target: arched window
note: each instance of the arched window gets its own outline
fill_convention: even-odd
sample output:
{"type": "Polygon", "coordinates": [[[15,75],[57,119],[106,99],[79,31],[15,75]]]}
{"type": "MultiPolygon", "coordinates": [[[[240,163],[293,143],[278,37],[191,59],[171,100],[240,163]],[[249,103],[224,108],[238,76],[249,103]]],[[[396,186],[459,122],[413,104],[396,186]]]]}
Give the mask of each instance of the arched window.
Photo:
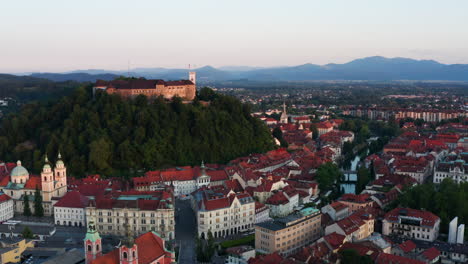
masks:
{"type": "Polygon", "coordinates": [[[96,251],[99,251],[99,244],[97,244],[96,247],[96,251]]]}
{"type": "Polygon", "coordinates": [[[88,245],[88,252],[91,252],[92,250],[92,249],[91,245],[88,245]]]}
{"type": "Polygon", "coordinates": [[[123,252],[123,258],[126,259],[127,259],[127,252],[123,252]]]}
{"type": "Polygon", "coordinates": [[[136,254],[134,250],[132,253],[133,258],[136,258],[136,254]]]}

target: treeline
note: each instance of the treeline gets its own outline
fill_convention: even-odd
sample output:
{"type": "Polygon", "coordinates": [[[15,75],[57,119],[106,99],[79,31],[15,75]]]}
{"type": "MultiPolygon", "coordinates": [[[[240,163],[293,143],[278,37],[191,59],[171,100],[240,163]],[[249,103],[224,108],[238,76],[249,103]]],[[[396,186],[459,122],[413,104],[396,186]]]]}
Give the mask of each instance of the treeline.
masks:
{"type": "Polygon", "coordinates": [[[73,90],[79,87],[80,83],[71,81],[55,82],[44,79],[26,76],[18,76],[6,74],[0,74],[0,98],[7,97],[13,98],[21,102],[25,102],[37,100],[43,100],[59,98],[65,95],[71,94],[73,90]]]}
{"type": "Polygon", "coordinates": [[[209,106],[203,106],[197,99],[191,104],[183,104],[179,97],[167,103],[162,97],[149,102],[145,96],[139,96],[132,100],[125,100],[115,95],[110,95],[98,91],[93,99],[92,88],[88,86],[79,88],[70,96],[64,97],[55,103],[41,104],[37,103],[26,105],[17,115],[11,115],[3,120],[0,127],[0,158],[9,161],[22,160],[26,167],[31,168],[37,173],[42,167],[45,152],[53,161],[59,150],[69,170],[74,176],[82,176],[88,173],[97,173],[105,175],[129,175],[140,174],[146,170],[181,165],[198,165],[203,160],[210,163],[223,163],[240,156],[267,151],[275,147],[268,128],[258,119],[251,117],[249,106],[241,104],[236,98],[216,94],[212,90],[205,88],[200,91],[199,98],[211,100],[209,106]]]}
{"type": "Polygon", "coordinates": [[[390,209],[400,206],[416,209],[424,209],[432,212],[441,218],[440,230],[446,234],[448,231],[448,224],[454,217],[458,216],[458,222],[468,224],[468,206],[465,204],[468,199],[468,183],[462,183],[458,184],[449,179],[445,179],[441,184],[437,185],[431,183],[419,185],[405,191],[403,195],[399,199],[390,209]]]}

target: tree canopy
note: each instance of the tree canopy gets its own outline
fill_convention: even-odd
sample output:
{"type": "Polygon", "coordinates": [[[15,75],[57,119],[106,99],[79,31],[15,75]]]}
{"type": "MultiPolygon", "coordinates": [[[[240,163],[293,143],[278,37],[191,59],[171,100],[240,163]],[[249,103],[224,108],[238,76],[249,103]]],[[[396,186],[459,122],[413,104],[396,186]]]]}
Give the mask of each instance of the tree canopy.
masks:
{"type": "Polygon", "coordinates": [[[398,205],[399,206],[407,207],[420,210],[428,210],[440,217],[441,221],[440,227],[442,232],[447,232],[449,223],[454,217],[459,216],[459,223],[466,223],[468,220],[468,208],[465,204],[465,202],[468,198],[468,183],[463,183],[457,184],[450,179],[446,179],[439,185],[431,184],[422,184],[405,191],[398,201],[390,209],[398,205]]]}
{"type": "Polygon", "coordinates": [[[41,168],[41,158],[46,152],[52,159],[60,151],[69,171],[73,176],[82,176],[87,173],[112,174],[125,175],[129,170],[140,171],[179,165],[197,165],[203,160],[214,163],[223,163],[240,156],[268,151],[275,146],[268,128],[259,120],[251,116],[249,106],[241,103],[235,98],[214,93],[209,90],[203,89],[205,99],[211,100],[207,107],[195,102],[191,104],[184,104],[178,97],[169,102],[161,98],[150,100],[141,95],[132,100],[125,100],[118,96],[99,91],[93,96],[91,86],[78,88],[71,96],[67,96],[54,103],[35,103],[24,106],[18,114],[7,116],[0,125],[0,157],[5,160],[20,160],[35,172],[39,172],[41,168]]]}

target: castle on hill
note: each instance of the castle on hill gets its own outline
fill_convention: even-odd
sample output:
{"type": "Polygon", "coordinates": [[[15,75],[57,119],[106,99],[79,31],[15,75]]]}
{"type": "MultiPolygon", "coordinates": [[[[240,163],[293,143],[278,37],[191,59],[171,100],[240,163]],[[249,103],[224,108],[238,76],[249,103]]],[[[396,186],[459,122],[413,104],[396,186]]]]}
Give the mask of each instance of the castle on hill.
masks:
{"type": "Polygon", "coordinates": [[[149,80],[143,79],[117,80],[109,81],[97,80],[93,89],[94,90],[103,90],[110,94],[117,94],[125,98],[132,98],[141,94],[151,98],[162,96],[166,99],[171,99],[176,96],[182,98],[183,100],[190,101],[194,99],[196,94],[196,72],[189,72],[189,80],[166,81],[158,79],[149,80]]]}

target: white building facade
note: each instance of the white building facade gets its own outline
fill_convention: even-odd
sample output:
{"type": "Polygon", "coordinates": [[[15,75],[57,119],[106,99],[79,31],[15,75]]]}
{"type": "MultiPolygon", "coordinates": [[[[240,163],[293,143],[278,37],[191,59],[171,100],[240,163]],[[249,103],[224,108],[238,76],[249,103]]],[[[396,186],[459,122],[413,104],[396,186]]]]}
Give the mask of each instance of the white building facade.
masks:
{"type": "Polygon", "coordinates": [[[0,193],[0,222],[6,221],[14,217],[14,203],[12,198],[7,195],[3,193],[0,193]]]}
{"type": "Polygon", "coordinates": [[[194,202],[198,205],[195,208],[197,216],[198,230],[198,235],[202,238],[207,238],[210,231],[215,238],[222,237],[246,231],[253,230],[255,222],[255,202],[249,194],[243,193],[235,194],[233,191],[221,197],[209,197],[209,195],[205,193],[200,196],[201,199],[194,202]]]}

